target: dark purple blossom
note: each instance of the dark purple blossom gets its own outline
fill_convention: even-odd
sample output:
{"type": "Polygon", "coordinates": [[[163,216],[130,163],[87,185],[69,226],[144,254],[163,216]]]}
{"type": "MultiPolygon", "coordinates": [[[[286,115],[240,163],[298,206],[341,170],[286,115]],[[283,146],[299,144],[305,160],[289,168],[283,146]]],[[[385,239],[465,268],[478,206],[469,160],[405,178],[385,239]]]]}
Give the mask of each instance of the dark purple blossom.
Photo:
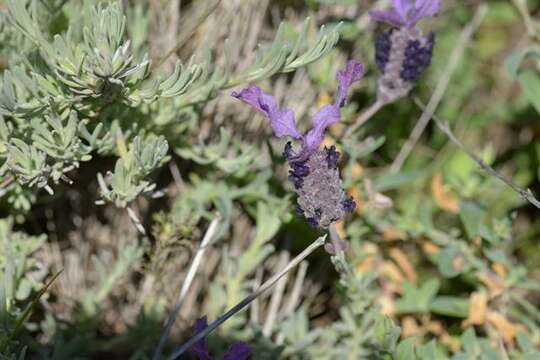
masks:
{"type": "Polygon", "coordinates": [[[329,168],[332,169],[336,169],[339,161],[340,153],[336,151],[336,150],[335,146],[331,146],[330,148],[325,148],[326,152],[326,160],[329,168]]]}
{"type": "Polygon", "coordinates": [[[352,197],[348,197],[350,198],[345,199],[342,204],[343,207],[346,212],[353,212],[356,208],[356,203],[355,203],[353,198],[352,197]]]}
{"type": "Polygon", "coordinates": [[[379,78],[378,91],[378,98],[384,102],[391,102],[408,94],[420,76],[430,66],[435,37],[433,33],[423,36],[421,31],[415,26],[421,18],[435,16],[440,11],[440,0],[394,0],[392,9],[384,11],[373,11],[369,13],[373,20],[386,22],[394,27],[382,33],[375,42],[375,59],[378,67],[383,75],[379,78]]]}
{"type": "MultiPolygon", "coordinates": [[[[239,342],[232,345],[223,357],[222,360],[245,360],[249,358],[253,350],[247,345],[243,343],[239,342]]],[[[211,360],[215,359],[210,355],[206,342],[206,339],[203,338],[194,344],[191,349],[196,356],[197,356],[199,360],[211,360]]],[[[195,328],[196,334],[204,330],[208,326],[207,321],[207,317],[205,316],[196,321],[195,328]]]]}
{"type": "Polygon", "coordinates": [[[380,71],[384,73],[386,65],[390,58],[390,52],[392,45],[392,41],[391,36],[394,29],[389,30],[384,32],[377,38],[375,45],[375,49],[376,63],[380,71]]]}
{"type": "Polygon", "coordinates": [[[286,144],[283,154],[288,161],[291,168],[289,172],[289,179],[293,184],[298,195],[298,202],[297,213],[304,216],[311,226],[326,228],[333,222],[341,219],[346,212],[352,212],[354,208],[354,201],[343,192],[338,166],[339,154],[334,146],[320,150],[320,146],[324,138],[324,132],[329,125],[339,122],[340,118],[340,110],[346,103],[348,90],[353,83],[361,79],[363,75],[363,65],[355,61],[349,61],[345,69],[337,72],[336,77],[338,84],[337,94],[334,102],[323,107],[312,117],[312,128],[303,135],[297,130],[293,112],[287,109],[278,109],[274,98],[255,86],[251,86],[237,93],[233,92],[233,96],[249,104],[267,116],[275,136],[280,137],[288,136],[300,141],[300,150],[294,151],[291,141],[286,144]]]}

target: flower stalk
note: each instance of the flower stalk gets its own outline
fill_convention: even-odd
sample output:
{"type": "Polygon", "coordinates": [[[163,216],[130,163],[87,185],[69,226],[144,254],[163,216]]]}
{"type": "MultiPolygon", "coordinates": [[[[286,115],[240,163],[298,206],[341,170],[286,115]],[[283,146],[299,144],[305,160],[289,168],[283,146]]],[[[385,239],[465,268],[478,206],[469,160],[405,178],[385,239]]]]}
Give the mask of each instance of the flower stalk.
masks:
{"type": "Polygon", "coordinates": [[[276,284],[278,280],[303,261],[308,256],[325,243],[326,235],[318,238],[285,266],[282,270],[274,275],[253,292],[232,308],[190,339],[168,357],[167,360],[175,360],[195,344],[237,313],[245,308],[253,301],[276,284]]]}

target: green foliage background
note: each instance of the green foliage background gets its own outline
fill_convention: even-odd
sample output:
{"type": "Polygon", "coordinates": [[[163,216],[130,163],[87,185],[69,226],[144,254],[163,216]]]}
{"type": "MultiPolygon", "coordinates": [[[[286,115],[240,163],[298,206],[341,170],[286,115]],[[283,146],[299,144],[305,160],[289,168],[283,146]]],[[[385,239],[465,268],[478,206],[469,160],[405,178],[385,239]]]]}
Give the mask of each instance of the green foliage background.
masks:
{"type": "Polygon", "coordinates": [[[357,212],[336,227],[351,246],[347,253],[332,257],[320,250],[313,254],[268,294],[218,328],[208,339],[212,353],[222,354],[232,342],[242,340],[254,348],[255,359],[536,359],[540,357],[540,273],[538,209],[482,169],[431,122],[398,172],[389,169],[422,113],[413,100],[414,96],[426,103],[445,74],[461,33],[481,6],[488,10],[465,49],[436,113],[446,121],[466,147],[519,186],[539,193],[540,137],[540,2],[536,0],[444,1],[440,16],[421,22],[425,31],[436,31],[437,38],[432,65],[408,97],[387,105],[349,138],[339,136],[375,99],[378,74],[374,61],[373,41],[385,26],[369,21],[367,11],[389,5],[387,1],[316,0],[296,1],[150,1],[0,0],[0,213],[0,359],[151,358],[191,262],[212,220],[219,222],[168,340],[166,354],[181,344],[193,333],[192,323],[204,314],[213,320],[233,306],[321,234],[295,215],[293,196],[281,154],[284,142],[273,138],[265,120],[228,95],[233,90],[255,82],[295,112],[301,129],[309,128],[309,116],[333,97],[336,71],[350,58],[362,61],[368,71],[342,112],[342,123],[331,127],[324,142],[337,145],[342,153],[341,171],[346,188],[358,204],[357,212]]]}

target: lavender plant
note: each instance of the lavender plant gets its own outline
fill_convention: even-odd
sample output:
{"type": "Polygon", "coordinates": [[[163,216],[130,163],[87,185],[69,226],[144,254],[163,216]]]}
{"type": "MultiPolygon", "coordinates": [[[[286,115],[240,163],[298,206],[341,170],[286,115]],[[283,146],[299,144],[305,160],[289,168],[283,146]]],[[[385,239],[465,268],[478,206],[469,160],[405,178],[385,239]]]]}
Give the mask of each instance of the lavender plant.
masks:
{"type": "Polygon", "coordinates": [[[538,1],[443,3],[445,16],[439,16],[441,1],[360,2],[340,0],[282,2],[262,1],[130,1],[0,0],[0,213],[8,219],[0,221],[0,359],[49,358],[174,359],[188,353],[197,358],[306,359],[538,359],[540,328],[537,243],[538,227],[533,191],[538,191],[536,110],[537,106],[538,1]],[[391,172],[387,166],[409,135],[418,139],[402,166],[391,172]],[[391,25],[374,41],[379,30],[370,19],[391,25]],[[434,34],[420,31],[421,22],[438,31],[436,48],[434,34]],[[361,77],[360,89],[347,102],[347,94],[361,77]],[[311,124],[304,130],[303,120],[315,106],[311,124]],[[221,91],[239,87],[233,100],[221,91]],[[422,111],[421,121],[438,127],[413,125],[422,111]],[[317,236],[328,229],[332,242],[317,236]],[[367,58],[363,65],[345,59],[367,58]],[[264,115],[256,117],[244,103],[264,115]],[[318,250],[324,243],[331,257],[318,250]],[[370,118],[374,121],[350,136],[370,118]],[[405,99],[417,83],[413,99],[405,99]],[[269,124],[276,139],[268,137],[269,124]]]}
{"type": "Polygon", "coordinates": [[[0,220],[0,323],[0,353],[3,358],[25,358],[24,339],[21,335],[21,331],[23,324],[27,319],[30,307],[24,308],[20,306],[22,301],[28,301],[39,288],[43,286],[44,280],[48,274],[48,269],[36,258],[32,256],[43,244],[46,240],[45,236],[29,236],[25,233],[13,231],[13,218],[0,220]]]}
{"type": "Polygon", "coordinates": [[[232,95],[250,105],[267,116],[275,136],[280,137],[290,137],[301,141],[301,149],[295,153],[290,142],[286,144],[283,154],[291,167],[289,178],[293,184],[298,195],[298,213],[304,216],[310,225],[317,227],[327,228],[330,224],[343,218],[345,213],[354,211],[355,207],[354,200],[346,195],[342,188],[338,167],[339,154],[334,147],[318,150],[324,138],[324,132],[328,126],[339,122],[340,116],[340,108],[345,105],[347,92],[352,83],[361,79],[363,75],[363,65],[354,61],[349,61],[345,70],[338,72],[336,77],[339,83],[338,93],[335,102],[320,109],[313,117],[313,127],[305,135],[301,135],[296,126],[293,112],[287,109],[279,110],[273,97],[265,93],[258,87],[252,86],[232,95]]]}

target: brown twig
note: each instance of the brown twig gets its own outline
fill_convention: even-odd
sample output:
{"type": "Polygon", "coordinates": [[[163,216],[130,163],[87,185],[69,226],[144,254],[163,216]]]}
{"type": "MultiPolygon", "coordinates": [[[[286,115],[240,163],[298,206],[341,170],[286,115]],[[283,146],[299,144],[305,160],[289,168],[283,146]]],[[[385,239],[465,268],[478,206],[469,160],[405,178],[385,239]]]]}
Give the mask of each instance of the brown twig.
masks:
{"type": "Polygon", "coordinates": [[[152,66],[152,70],[158,68],[173,54],[180,50],[180,48],[184,45],[185,41],[189,39],[195,32],[200,25],[217,7],[220,4],[221,0],[214,0],[212,3],[208,4],[204,10],[196,17],[194,21],[186,26],[187,30],[183,32],[183,35],[179,36],[175,46],[168,51],[162,58],[156,61],[154,66],[152,66]]]}
{"type": "Polygon", "coordinates": [[[357,129],[364,124],[376,114],[385,104],[384,102],[378,99],[369,107],[362,112],[360,116],[356,119],[354,123],[344,130],[341,136],[342,138],[351,136],[354,132],[357,129]]]}
{"type": "MultiPolygon", "coordinates": [[[[453,133],[448,123],[439,119],[435,114],[430,114],[431,117],[439,129],[448,136],[449,139],[462,150],[484,170],[489,174],[500,180],[521,196],[524,199],[536,207],[540,209],[540,201],[538,201],[530,189],[524,190],[506,177],[495,170],[473,152],[466,147],[453,133]]],[[[417,97],[414,100],[417,106],[425,112],[426,112],[426,107],[417,97]]]]}
{"type": "MultiPolygon", "coordinates": [[[[286,283],[287,285],[288,274],[286,274],[277,282],[277,286],[275,287],[271,297],[266,318],[262,331],[263,335],[268,337],[272,334],[272,330],[278,314],[279,309],[285,288],[286,283]]],[[[280,269],[288,263],[289,257],[289,253],[285,251],[281,256],[277,268],[280,269]]]]}
{"type": "Polygon", "coordinates": [[[529,11],[527,5],[527,0],[512,0],[515,6],[518,10],[522,18],[529,37],[537,41],[540,41],[540,38],[538,37],[536,28],[529,11]]]}
{"type": "MultiPolygon", "coordinates": [[[[250,320],[252,324],[259,324],[259,314],[260,308],[259,304],[259,300],[257,297],[252,303],[250,309],[250,320]]],[[[253,285],[253,291],[255,291],[261,284],[263,276],[263,272],[264,272],[263,268],[259,267],[256,272],[256,273],[253,285]]]]}
{"type": "Polygon", "coordinates": [[[3,180],[0,184],[0,190],[4,190],[6,188],[15,180],[14,176],[8,176],[7,178],[3,180]]]}
{"type": "MultiPolygon", "coordinates": [[[[307,261],[303,261],[299,266],[294,283],[293,288],[284,307],[284,311],[280,315],[280,320],[285,319],[293,313],[295,309],[298,305],[302,291],[306,274],[307,273],[308,263],[307,261]]],[[[279,345],[283,344],[285,336],[281,331],[276,338],[276,344],[279,345]]]]}
{"type": "Polygon", "coordinates": [[[128,215],[137,230],[141,235],[146,236],[147,234],[146,230],[135,212],[131,207],[127,207],[127,209],[128,215]]]}

